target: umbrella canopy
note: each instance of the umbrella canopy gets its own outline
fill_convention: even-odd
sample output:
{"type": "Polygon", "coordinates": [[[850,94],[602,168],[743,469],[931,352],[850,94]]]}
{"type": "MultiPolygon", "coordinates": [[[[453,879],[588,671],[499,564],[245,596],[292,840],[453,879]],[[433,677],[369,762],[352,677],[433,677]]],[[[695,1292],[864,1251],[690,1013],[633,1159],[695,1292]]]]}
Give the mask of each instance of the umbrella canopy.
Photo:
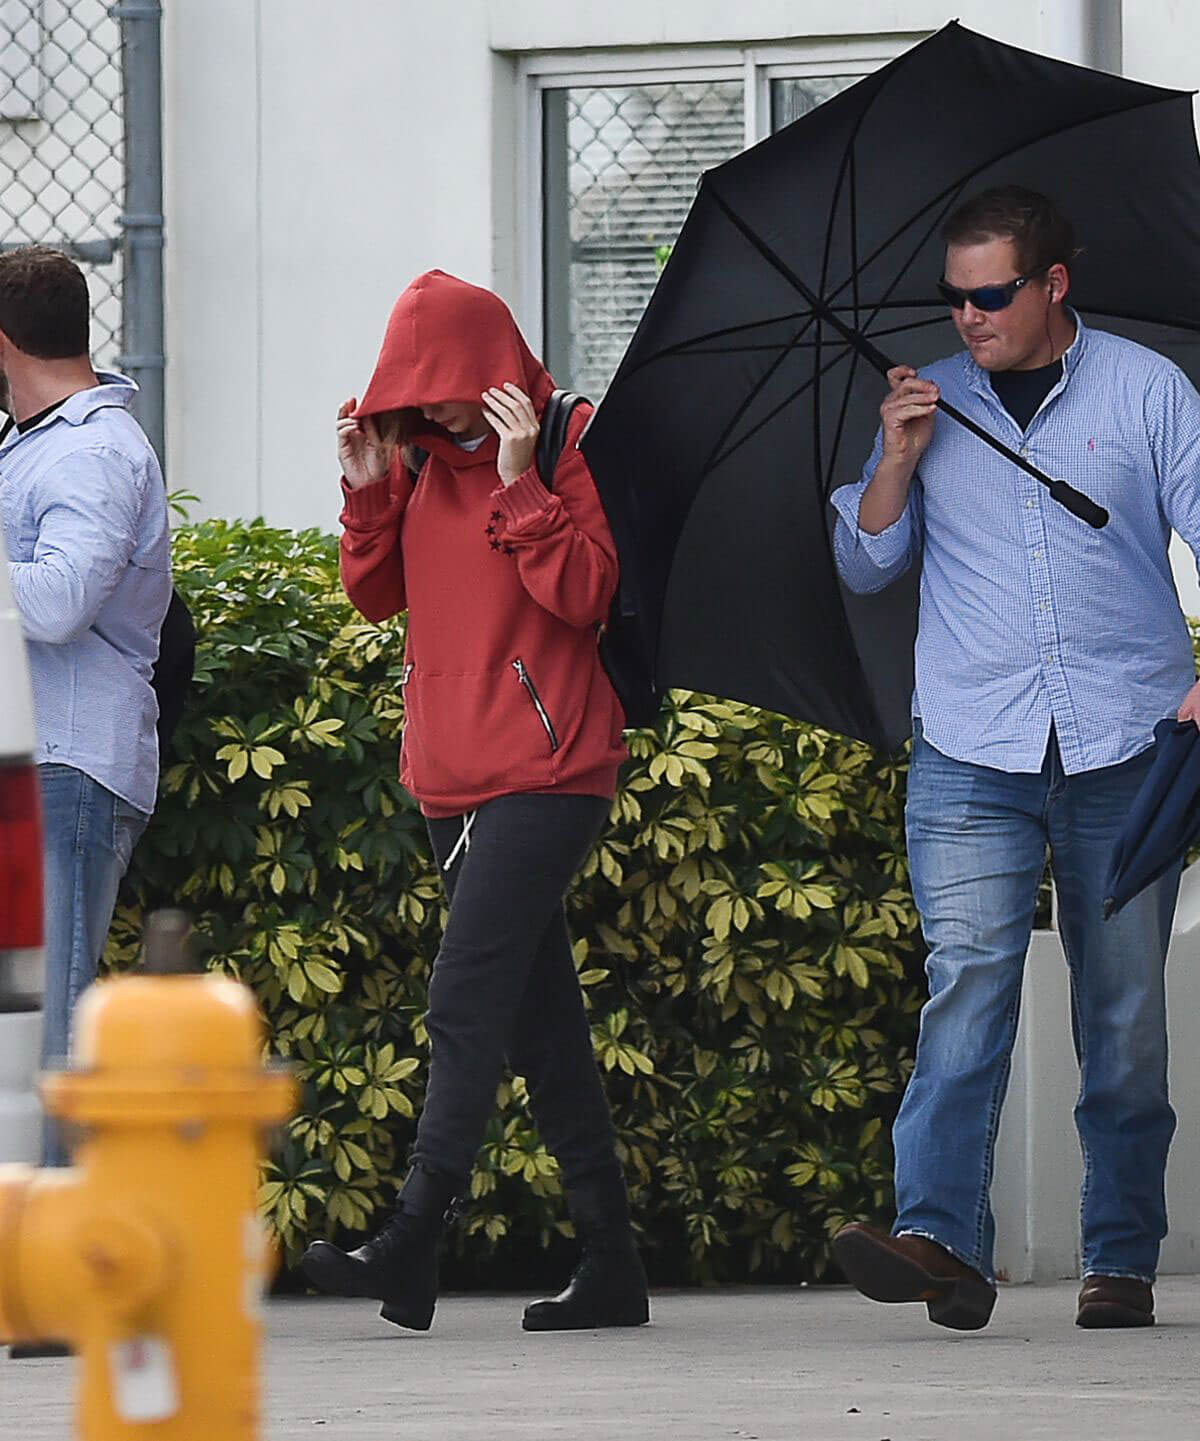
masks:
{"type": "Polygon", "coordinates": [[[1072,268],[1072,301],[1092,323],[1155,347],[1200,380],[1200,168],[1189,96],[1047,59],[995,42],[953,24],[772,137],[707,174],[654,295],[583,443],[620,550],[626,608],[634,611],[659,686],[692,688],[737,698],[891,748],[909,735],[918,578],[912,573],[876,597],[854,596],[837,579],[831,548],[831,490],[859,476],[877,426],[887,356],[916,366],[962,348],[936,289],[944,260],[941,225],[958,203],[987,186],[1016,182],[1054,196],[1076,227],[1086,251],[1072,268]]]}
{"type": "Polygon", "coordinates": [[[1152,766],[1137,794],[1111,859],[1105,889],[1104,916],[1109,918],[1182,859],[1200,838],[1200,730],[1193,721],[1163,720],[1155,727],[1155,755],[1152,766]]]}

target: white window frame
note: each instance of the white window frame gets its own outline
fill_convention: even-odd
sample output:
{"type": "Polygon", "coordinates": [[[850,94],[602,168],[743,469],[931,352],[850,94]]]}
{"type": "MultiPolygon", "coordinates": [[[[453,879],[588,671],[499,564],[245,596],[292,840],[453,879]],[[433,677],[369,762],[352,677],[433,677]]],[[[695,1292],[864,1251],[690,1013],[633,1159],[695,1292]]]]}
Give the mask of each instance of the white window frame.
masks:
{"type": "Polygon", "coordinates": [[[576,86],[643,85],[695,81],[742,80],[744,87],[745,141],[747,148],[770,134],[770,89],[772,80],[809,75],[870,74],[926,36],[924,31],[851,38],[819,38],[736,46],[666,47],[640,51],[553,52],[528,54],[521,58],[516,71],[520,95],[517,111],[517,307],[523,330],[538,354],[544,345],[543,163],[542,95],[545,90],[576,86]]]}

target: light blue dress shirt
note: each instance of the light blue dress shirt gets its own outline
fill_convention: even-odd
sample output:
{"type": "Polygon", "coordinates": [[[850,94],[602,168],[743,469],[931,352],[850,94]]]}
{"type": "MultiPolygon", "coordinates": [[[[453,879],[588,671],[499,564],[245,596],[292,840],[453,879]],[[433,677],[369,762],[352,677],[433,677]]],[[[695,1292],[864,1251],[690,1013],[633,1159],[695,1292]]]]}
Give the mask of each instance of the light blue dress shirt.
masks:
{"type": "Polygon", "coordinates": [[[877,536],[858,529],[859,505],[883,452],[880,432],[860,482],[835,490],[835,559],[846,585],[860,594],[881,590],[920,558],[921,574],[914,705],[928,743],[952,758],[1013,772],[1039,772],[1053,724],[1068,775],[1119,763],[1151,745],[1153,724],[1175,713],[1195,679],[1192,647],[1167,555],[1172,528],[1200,555],[1200,396],[1176,365],[1148,348],[1088,327],[1077,317],[1077,337],[1064,358],[1064,374],[1023,433],[998,399],[987,374],[965,351],[921,370],[948,400],[1050,476],[1066,481],[1111,512],[1108,526],[1096,531],[1052,500],[1044,487],[945,415],[937,415],[933,440],[920,463],[903,516],[877,536]]]}
{"type": "Polygon", "coordinates": [[[157,702],[150,682],[162,624],[171,596],[170,544],[167,503],[161,471],[152,447],[128,408],[137,386],[122,375],[101,373],[99,386],[72,395],[41,423],[22,434],[14,429],[0,448],[0,514],[4,523],[12,589],[27,641],[38,730],[37,762],[74,766],[144,813],[154,810],[158,771],[157,702]]]}

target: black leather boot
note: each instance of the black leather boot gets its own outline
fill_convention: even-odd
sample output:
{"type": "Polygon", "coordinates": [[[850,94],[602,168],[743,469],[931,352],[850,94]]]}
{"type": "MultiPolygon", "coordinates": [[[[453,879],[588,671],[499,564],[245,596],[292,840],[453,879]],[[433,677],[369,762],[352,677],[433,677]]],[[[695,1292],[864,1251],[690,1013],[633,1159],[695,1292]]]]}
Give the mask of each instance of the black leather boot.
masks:
{"type": "Polygon", "coordinates": [[[301,1266],[308,1280],[320,1290],[333,1295],[373,1298],[382,1301],[380,1316],[398,1325],[417,1330],[430,1329],[438,1293],[438,1251],[443,1225],[450,1212],[458,1186],[448,1177],[414,1166],[399,1193],[393,1215],[369,1241],[348,1253],[327,1241],[313,1242],[303,1256],[301,1266]]]}
{"type": "Polygon", "coordinates": [[[647,1281],[634,1239],[623,1176],[618,1173],[594,1178],[567,1191],[568,1204],[583,1251],[567,1287],[554,1298],[532,1302],[523,1313],[523,1328],[528,1331],[543,1331],[638,1326],[650,1320],[647,1281]]]}

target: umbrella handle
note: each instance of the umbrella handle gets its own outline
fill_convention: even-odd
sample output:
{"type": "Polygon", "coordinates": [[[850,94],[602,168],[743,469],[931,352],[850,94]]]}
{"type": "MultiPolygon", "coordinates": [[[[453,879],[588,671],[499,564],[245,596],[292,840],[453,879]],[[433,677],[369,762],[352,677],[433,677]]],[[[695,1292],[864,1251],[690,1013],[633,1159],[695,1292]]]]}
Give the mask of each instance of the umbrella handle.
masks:
{"type": "Polygon", "coordinates": [[[1100,529],[1107,525],[1110,518],[1109,512],[1085,495],[1061,480],[1049,480],[1048,487],[1052,498],[1095,529],[1100,529]]]}

